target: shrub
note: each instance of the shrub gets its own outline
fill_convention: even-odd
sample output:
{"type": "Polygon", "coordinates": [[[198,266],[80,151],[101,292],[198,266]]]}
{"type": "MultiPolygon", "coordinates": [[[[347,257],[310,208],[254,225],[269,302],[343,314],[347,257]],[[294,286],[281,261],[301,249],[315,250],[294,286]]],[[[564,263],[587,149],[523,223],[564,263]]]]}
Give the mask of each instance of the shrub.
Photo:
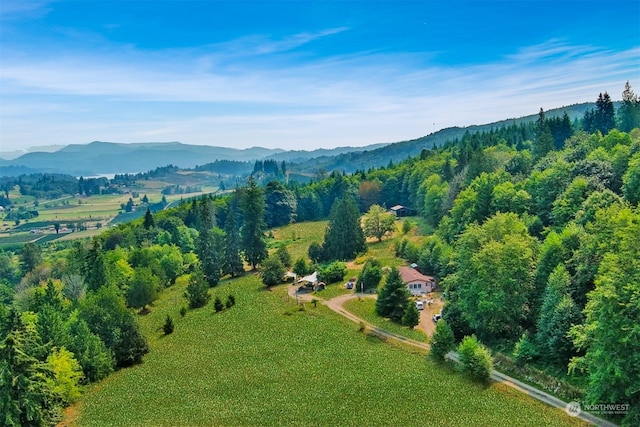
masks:
{"type": "Polygon", "coordinates": [[[206,305],[210,298],[209,291],[209,286],[204,277],[201,269],[198,266],[195,271],[191,274],[189,284],[186,289],[184,295],[187,299],[190,308],[197,308],[206,305]]]}
{"type": "Polygon", "coordinates": [[[224,305],[222,301],[219,297],[216,297],[214,301],[214,308],[216,312],[219,312],[223,310],[224,309],[224,305]]]}
{"type": "Polygon", "coordinates": [[[537,350],[534,343],[531,340],[529,335],[525,333],[521,336],[520,340],[516,344],[513,352],[514,360],[518,366],[522,366],[534,360],[537,356],[537,350]]]}
{"type": "Polygon", "coordinates": [[[366,326],[364,322],[362,321],[360,321],[358,325],[358,331],[360,332],[364,332],[366,330],[366,326]]]}
{"type": "Polygon", "coordinates": [[[310,267],[305,258],[301,257],[295,261],[293,268],[293,272],[298,276],[304,276],[311,272],[310,267]]]}
{"type": "Polygon", "coordinates": [[[226,303],[226,307],[229,308],[235,305],[235,299],[234,295],[230,294],[227,299],[226,303]]]}
{"type": "Polygon", "coordinates": [[[327,283],[334,283],[343,280],[346,274],[347,270],[346,265],[342,262],[336,261],[331,263],[326,266],[319,269],[318,276],[318,280],[327,283]]]}
{"type": "Polygon", "coordinates": [[[377,288],[382,278],[382,270],[380,262],[374,258],[368,258],[358,278],[358,284],[361,284],[362,291],[377,288]]]}
{"type": "Polygon", "coordinates": [[[486,381],[490,378],[493,368],[493,364],[489,350],[480,343],[474,335],[464,337],[458,348],[458,353],[461,371],[473,379],[480,381],[486,381]]]}
{"type": "Polygon", "coordinates": [[[174,326],[173,319],[170,317],[172,316],[167,315],[165,322],[163,326],[163,330],[166,336],[174,332],[174,326]]]}
{"type": "Polygon", "coordinates": [[[435,330],[430,342],[431,348],[430,355],[434,360],[443,361],[447,353],[455,347],[455,340],[453,332],[451,328],[448,324],[445,319],[440,319],[436,325],[435,330]]]}
{"type": "Polygon", "coordinates": [[[187,308],[186,306],[182,306],[180,310],[180,314],[182,318],[183,317],[185,316],[187,312],[187,308]]]}

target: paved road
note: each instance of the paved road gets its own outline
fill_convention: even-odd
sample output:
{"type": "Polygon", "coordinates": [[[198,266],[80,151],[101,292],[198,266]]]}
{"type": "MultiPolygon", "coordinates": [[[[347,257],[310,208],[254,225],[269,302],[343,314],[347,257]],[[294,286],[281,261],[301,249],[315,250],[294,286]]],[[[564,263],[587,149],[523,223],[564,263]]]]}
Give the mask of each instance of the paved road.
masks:
{"type": "MultiPolygon", "coordinates": [[[[373,325],[345,310],[343,306],[347,300],[359,297],[364,298],[377,296],[370,294],[351,293],[338,296],[326,301],[322,301],[326,306],[335,312],[355,322],[364,324],[366,328],[376,335],[388,339],[392,339],[422,349],[429,350],[430,346],[426,343],[413,340],[407,338],[381,329],[373,325]]],[[[504,384],[530,396],[550,406],[564,410],[566,410],[568,403],[549,394],[519,381],[516,379],[494,370],[491,376],[492,380],[504,384]]],[[[580,412],[576,417],[591,424],[606,427],[615,427],[617,425],[585,412],[580,412]]],[[[313,295],[307,294],[298,294],[298,300],[303,301],[311,301],[313,295]]],[[[295,299],[297,287],[289,286],[288,291],[290,296],[295,299]]],[[[458,361],[457,353],[451,351],[446,357],[456,362],[458,361]]]]}

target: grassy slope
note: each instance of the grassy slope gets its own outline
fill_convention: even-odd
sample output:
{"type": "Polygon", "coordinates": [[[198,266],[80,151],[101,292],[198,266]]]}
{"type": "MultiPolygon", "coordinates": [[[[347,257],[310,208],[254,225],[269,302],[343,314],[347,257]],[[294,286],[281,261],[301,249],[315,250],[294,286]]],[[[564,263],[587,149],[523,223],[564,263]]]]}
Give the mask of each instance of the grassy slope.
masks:
{"type": "Polygon", "coordinates": [[[355,299],[347,301],[344,305],[345,309],[375,326],[408,338],[418,341],[427,342],[427,337],[424,332],[418,329],[409,329],[408,327],[395,323],[376,314],[375,309],[375,299],[362,298],[364,299],[355,299]]]}
{"type": "MultiPolygon", "coordinates": [[[[181,295],[188,280],[183,276],[173,287],[166,290],[149,314],[140,318],[143,331],[149,339],[151,351],[142,365],[121,371],[89,389],[79,404],[70,411],[75,426],[170,426],[365,425],[369,426],[408,425],[576,425],[574,419],[501,385],[486,388],[470,382],[448,368],[425,360],[424,355],[384,343],[356,331],[357,326],[319,304],[316,309],[308,302],[305,311],[299,311],[285,293],[286,284],[272,292],[263,290],[258,275],[249,274],[232,282],[225,281],[211,292],[225,300],[230,292],[236,296],[237,306],[215,315],[212,303],[181,318],[178,313],[184,301],[181,295]],[[176,331],[165,338],[159,330],[168,313],[175,319],[176,331]]],[[[326,222],[296,224],[273,231],[277,239],[286,241],[294,258],[305,254],[310,241],[322,241],[326,222]]],[[[386,259],[389,242],[373,245],[372,254],[386,259]]],[[[337,284],[318,294],[318,298],[340,293],[341,285],[337,284]]]]}
{"type": "Polygon", "coordinates": [[[202,309],[189,312],[185,318],[178,318],[183,280],[165,293],[149,315],[140,319],[143,329],[150,338],[151,351],[143,364],[117,373],[90,389],[82,400],[75,426],[165,426],[370,425],[571,425],[574,420],[529,398],[496,385],[486,388],[470,382],[449,370],[425,360],[424,356],[394,347],[355,331],[357,326],[320,306],[315,309],[309,304],[304,312],[295,311],[282,288],[272,292],[263,290],[256,275],[248,275],[238,280],[218,286],[213,293],[225,298],[228,293],[236,294],[237,306],[216,315],[211,304],[202,309]],[[164,338],[157,330],[168,313],[176,318],[176,332],[164,338]]]}

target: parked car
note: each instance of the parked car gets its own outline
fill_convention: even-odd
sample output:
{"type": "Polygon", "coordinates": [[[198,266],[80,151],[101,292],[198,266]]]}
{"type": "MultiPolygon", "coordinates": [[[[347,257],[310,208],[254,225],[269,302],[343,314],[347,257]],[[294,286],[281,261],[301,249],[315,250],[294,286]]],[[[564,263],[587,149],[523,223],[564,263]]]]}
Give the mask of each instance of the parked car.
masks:
{"type": "Polygon", "coordinates": [[[441,318],[441,313],[438,313],[434,315],[432,319],[433,319],[433,321],[437,323],[441,318]]]}
{"type": "Polygon", "coordinates": [[[424,310],[424,302],[422,301],[416,301],[416,308],[419,310],[424,310]]]}
{"type": "Polygon", "coordinates": [[[353,289],[354,283],[350,281],[345,284],[346,289],[350,290],[353,289]]]}

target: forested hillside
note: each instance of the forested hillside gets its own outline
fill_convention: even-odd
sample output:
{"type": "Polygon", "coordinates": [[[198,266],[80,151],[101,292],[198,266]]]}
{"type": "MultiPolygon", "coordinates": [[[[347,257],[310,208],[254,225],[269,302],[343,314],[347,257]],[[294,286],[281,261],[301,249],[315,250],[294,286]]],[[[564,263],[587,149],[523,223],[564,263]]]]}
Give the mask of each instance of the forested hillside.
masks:
{"type": "MultiPolygon", "coordinates": [[[[0,410],[9,425],[45,425],[55,420],[61,407],[78,398],[80,384],[98,381],[114,370],[140,362],[148,349],[136,321],[136,312],[145,312],[163,289],[172,286],[180,275],[191,274],[184,308],[207,304],[207,289],[217,285],[222,277],[241,275],[254,268],[263,271],[268,255],[266,229],[290,223],[362,214],[374,206],[406,205],[427,221],[435,230],[420,247],[406,241],[396,249],[408,262],[416,262],[424,273],[435,275],[445,287],[446,303],[443,315],[458,340],[473,334],[486,345],[511,356],[520,364],[531,364],[566,378],[585,392],[581,399],[588,404],[628,404],[629,411],[611,417],[629,426],[640,424],[640,207],[640,103],[628,86],[617,111],[606,92],[577,123],[565,116],[548,118],[542,109],[535,124],[511,124],[480,133],[465,133],[461,138],[403,161],[346,175],[336,172],[305,185],[274,180],[262,188],[253,177],[233,192],[214,198],[206,196],[108,230],[92,240],[38,246],[27,243],[19,253],[0,253],[0,342],[0,410]]],[[[325,240],[310,257],[319,261],[345,260],[364,249],[358,243],[349,254],[335,248],[335,240],[325,240]]],[[[363,231],[336,227],[330,232],[346,241],[359,243],[363,231]]]]}

